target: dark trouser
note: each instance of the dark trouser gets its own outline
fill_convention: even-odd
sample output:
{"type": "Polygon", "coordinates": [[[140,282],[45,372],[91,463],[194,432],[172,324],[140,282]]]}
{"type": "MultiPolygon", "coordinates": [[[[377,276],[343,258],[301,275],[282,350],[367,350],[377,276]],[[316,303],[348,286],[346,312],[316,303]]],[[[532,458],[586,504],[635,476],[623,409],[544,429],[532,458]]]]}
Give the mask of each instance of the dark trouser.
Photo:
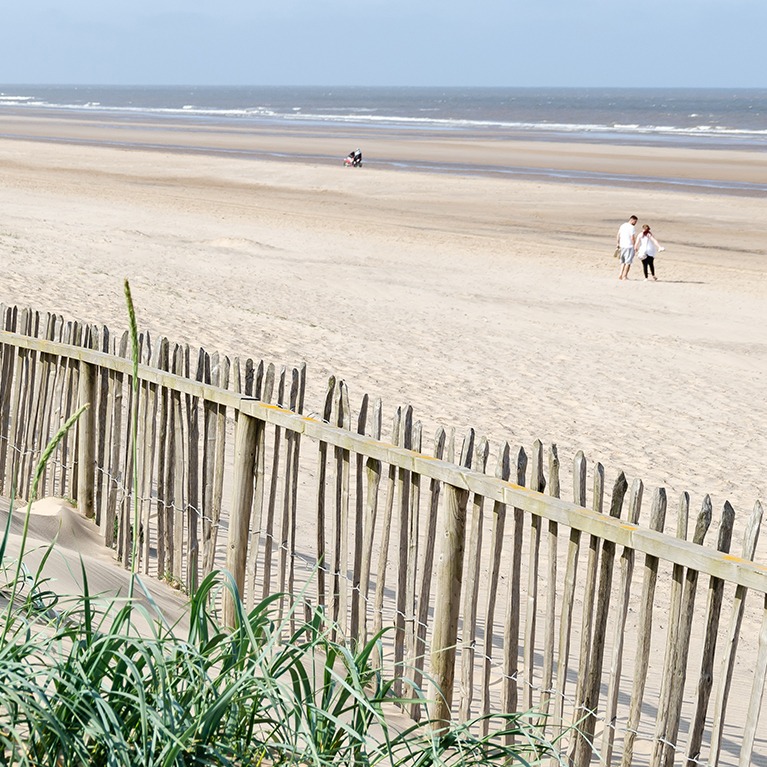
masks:
{"type": "Polygon", "coordinates": [[[653,277],[655,276],[654,263],[654,257],[646,256],[642,261],[644,276],[646,279],[648,276],[648,268],[653,277]]]}

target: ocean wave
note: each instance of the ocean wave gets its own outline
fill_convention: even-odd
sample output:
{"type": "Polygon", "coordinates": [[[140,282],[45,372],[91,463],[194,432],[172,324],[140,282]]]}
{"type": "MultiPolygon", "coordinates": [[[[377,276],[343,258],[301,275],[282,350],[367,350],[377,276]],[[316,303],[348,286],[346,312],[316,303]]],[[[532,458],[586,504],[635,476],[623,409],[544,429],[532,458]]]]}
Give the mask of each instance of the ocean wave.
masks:
{"type": "MultiPolygon", "coordinates": [[[[31,108],[116,114],[210,119],[265,120],[295,123],[316,123],[424,130],[469,131],[547,136],[566,135],[620,140],[632,137],[657,137],[730,140],[742,143],[752,142],[760,146],[767,142],[767,129],[735,127],[721,124],[674,125],[673,123],[649,124],[614,122],[569,122],[549,120],[520,121],[501,119],[483,119],[435,115],[436,108],[420,106],[413,110],[417,114],[384,114],[376,107],[341,105],[330,110],[320,110],[299,106],[279,108],[263,105],[221,107],[200,105],[189,102],[178,106],[111,105],[95,100],[79,103],[71,101],[59,103],[37,98],[33,95],[14,95],[2,93],[0,97],[0,108],[31,108]]],[[[700,117],[698,113],[686,113],[688,118],[700,117]]]]}

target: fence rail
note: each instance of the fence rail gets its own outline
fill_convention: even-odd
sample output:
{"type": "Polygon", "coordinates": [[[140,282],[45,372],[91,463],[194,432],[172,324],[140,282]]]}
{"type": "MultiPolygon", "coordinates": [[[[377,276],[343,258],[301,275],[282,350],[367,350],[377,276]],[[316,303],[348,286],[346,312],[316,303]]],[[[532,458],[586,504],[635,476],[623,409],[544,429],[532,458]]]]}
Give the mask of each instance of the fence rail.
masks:
{"type": "Polygon", "coordinates": [[[542,713],[541,725],[574,765],[586,765],[598,754],[607,764],[767,764],[767,743],[760,715],[767,671],[767,566],[753,561],[763,514],[758,501],[748,519],[740,554],[730,553],[734,510],[725,503],[715,546],[703,545],[715,514],[707,495],[690,534],[690,496],[681,494],[674,535],[664,532],[668,500],[662,487],[653,491],[649,523],[640,524],[645,486],[620,474],[607,494],[602,464],[594,464],[589,503],[587,459],[579,452],[573,463],[572,503],[561,498],[559,452],[537,441],[530,452],[503,444],[495,455],[485,440],[438,430],[426,455],[422,428],[409,407],[398,408],[386,440],[381,403],[365,396],[355,414],[344,382],[331,378],[316,416],[305,415],[306,367],[289,370],[250,360],[240,361],[141,335],[136,398],[127,335],[14,307],[0,308],[0,494],[29,495],[35,464],[48,439],[79,404],[91,404],[74,433],[64,438],[40,480],[39,494],[67,495],[99,526],[105,542],[126,565],[137,533],[142,572],[195,588],[204,574],[221,565],[231,570],[248,606],[273,591],[286,594],[281,610],[299,598],[323,606],[344,634],[363,640],[387,625],[395,628],[379,662],[407,674],[413,687],[428,684],[436,719],[533,708],[542,713]],[[726,716],[732,688],[750,701],[734,716],[726,716]],[[132,530],[133,476],[137,477],[140,531],[132,530]],[[764,608],[746,610],[747,593],[755,591],[764,608]],[[130,423],[137,416],[139,437],[133,446],[130,423]]]}

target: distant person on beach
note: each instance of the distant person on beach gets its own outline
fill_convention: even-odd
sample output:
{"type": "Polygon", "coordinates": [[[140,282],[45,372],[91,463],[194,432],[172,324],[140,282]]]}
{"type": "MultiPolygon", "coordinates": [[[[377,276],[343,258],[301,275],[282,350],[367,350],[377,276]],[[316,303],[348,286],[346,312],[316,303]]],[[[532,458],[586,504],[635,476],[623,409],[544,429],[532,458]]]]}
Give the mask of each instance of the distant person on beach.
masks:
{"type": "Polygon", "coordinates": [[[623,223],[620,227],[617,234],[617,246],[620,250],[620,262],[621,268],[619,276],[619,280],[628,279],[628,274],[635,255],[635,251],[634,247],[636,234],[635,227],[638,220],[637,216],[632,215],[627,222],[623,223]]]}
{"type": "Polygon", "coordinates": [[[665,250],[651,232],[650,226],[646,224],[642,228],[642,233],[637,236],[635,242],[634,246],[636,254],[642,263],[644,276],[645,280],[649,280],[648,269],[653,281],[657,281],[655,270],[654,262],[656,254],[665,250]]]}
{"type": "Polygon", "coordinates": [[[356,167],[362,167],[362,154],[361,149],[358,148],[350,152],[344,160],[344,164],[347,166],[356,167]]]}

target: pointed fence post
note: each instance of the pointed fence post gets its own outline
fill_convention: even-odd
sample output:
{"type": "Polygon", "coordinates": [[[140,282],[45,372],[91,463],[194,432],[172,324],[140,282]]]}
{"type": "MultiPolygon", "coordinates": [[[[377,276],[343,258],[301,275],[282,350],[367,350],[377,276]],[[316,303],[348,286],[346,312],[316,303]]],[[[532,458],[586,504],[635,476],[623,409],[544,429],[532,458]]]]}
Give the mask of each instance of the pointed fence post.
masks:
{"type": "MultiPolygon", "coordinates": [[[[258,424],[258,419],[240,412],[237,423],[234,462],[234,480],[231,519],[229,528],[226,561],[226,567],[233,577],[241,599],[244,599],[244,592],[248,536],[254,492],[254,478],[258,424]]],[[[226,594],[224,602],[224,623],[233,627],[235,615],[234,602],[230,594],[226,594]]]]}
{"type": "MultiPolygon", "coordinates": [[[[439,732],[451,719],[457,640],[466,528],[466,513],[469,496],[468,490],[447,484],[445,497],[446,501],[443,513],[442,539],[438,560],[436,564],[436,595],[431,657],[430,709],[429,713],[433,728],[439,732]]],[[[472,430],[464,441],[460,465],[470,468],[473,450],[474,434],[472,430]]]]}
{"type": "Polygon", "coordinates": [[[80,407],[87,404],[87,408],[78,419],[78,467],[77,500],[78,509],[87,518],[93,518],[95,514],[94,500],[95,496],[96,448],[96,433],[95,429],[96,413],[96,371],[93,365],[80,361],[80,369],[78,393],[78,402],[80,407]]]}

